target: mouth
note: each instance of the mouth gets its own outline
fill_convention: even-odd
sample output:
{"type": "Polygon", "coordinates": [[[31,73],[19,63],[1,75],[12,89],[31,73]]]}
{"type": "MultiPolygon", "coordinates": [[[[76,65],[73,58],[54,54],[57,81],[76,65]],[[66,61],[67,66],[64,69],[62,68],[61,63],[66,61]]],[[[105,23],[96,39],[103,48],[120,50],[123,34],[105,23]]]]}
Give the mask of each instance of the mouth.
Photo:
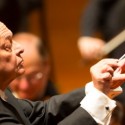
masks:
{"type": "Polygon", "coordinates": [[[18,65],[18,69],[24,68],[24,60],[22,59],[18,65]]]}

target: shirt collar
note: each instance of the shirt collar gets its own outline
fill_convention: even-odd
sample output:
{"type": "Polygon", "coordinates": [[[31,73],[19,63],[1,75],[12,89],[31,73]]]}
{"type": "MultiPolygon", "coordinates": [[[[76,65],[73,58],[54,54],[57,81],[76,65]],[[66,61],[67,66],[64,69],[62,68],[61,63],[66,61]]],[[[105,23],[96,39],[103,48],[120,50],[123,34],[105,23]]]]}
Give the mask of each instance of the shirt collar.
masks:
{"type": "Polygon", "coordinates": [[[0,96],[2,100],[6,101],[6,97],[7,98],[5,94],[5,92],[0,89],[0,96]]]}
{"type": "Polygon", "coordinates": [[[11,93],[17,98],[20,99],[20,98],[16,92],[11,93]]]}

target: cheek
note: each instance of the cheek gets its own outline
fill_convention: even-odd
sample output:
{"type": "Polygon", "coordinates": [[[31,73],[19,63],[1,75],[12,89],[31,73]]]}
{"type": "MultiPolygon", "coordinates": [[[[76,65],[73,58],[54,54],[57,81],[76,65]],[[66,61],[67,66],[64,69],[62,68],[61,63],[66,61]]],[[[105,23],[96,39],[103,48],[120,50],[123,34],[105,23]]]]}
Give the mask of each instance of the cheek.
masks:
{"type": "Polygon", "coordinates": [[[15,68],[17,64],[16,65],[16,60],[15,55],[12,54],[2,53],[0,55],[0,65],[1,67],[0,68],[6,71],[11,71],[15,70],[15,68]]]}
{"type": "Polygon", "coordinates": [[[9,59],[8,58],[6,63],[7,63],[9,69],[11,70],[15,70],[15,69],[17,66],[17,61],[15,57],[15,56],[12,55],[9,59]]]}

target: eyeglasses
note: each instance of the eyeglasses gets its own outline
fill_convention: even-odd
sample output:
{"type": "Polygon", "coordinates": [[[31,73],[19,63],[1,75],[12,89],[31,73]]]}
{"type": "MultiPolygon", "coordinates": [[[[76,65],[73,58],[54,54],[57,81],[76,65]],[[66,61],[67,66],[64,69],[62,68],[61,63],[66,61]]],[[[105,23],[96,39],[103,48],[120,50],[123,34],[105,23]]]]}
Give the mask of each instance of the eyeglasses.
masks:
{"type": "Polygon", "coordinates": [[[43,75],[43,73],[39,72],[37,73],[36,73],[25,75],[25,74],[17,78],[20,82],[23,78],[26,78],[28,80],[26,81],[35,82],[41,79],[43,75]]]}

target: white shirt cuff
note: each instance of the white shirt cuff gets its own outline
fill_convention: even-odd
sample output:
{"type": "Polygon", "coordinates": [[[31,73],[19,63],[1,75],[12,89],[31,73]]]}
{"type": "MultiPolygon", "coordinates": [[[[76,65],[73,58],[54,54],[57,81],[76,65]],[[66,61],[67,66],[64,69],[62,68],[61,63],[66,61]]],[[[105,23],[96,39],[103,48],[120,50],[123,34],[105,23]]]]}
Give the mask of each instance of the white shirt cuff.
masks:
{"type": "Polygon", "coordinates": [[[111,114],[113,110],[116,106],[116,102],[115,101],[110,99],[110,98],[100,91],[95,88],[92,82],[90,83],[88,83],[85,88],[86,95],[84,99],[80,102],[82,108],[84,108],[94,119],[98,124],[105,125],[109,124],[111,116],[111,114]]]}

